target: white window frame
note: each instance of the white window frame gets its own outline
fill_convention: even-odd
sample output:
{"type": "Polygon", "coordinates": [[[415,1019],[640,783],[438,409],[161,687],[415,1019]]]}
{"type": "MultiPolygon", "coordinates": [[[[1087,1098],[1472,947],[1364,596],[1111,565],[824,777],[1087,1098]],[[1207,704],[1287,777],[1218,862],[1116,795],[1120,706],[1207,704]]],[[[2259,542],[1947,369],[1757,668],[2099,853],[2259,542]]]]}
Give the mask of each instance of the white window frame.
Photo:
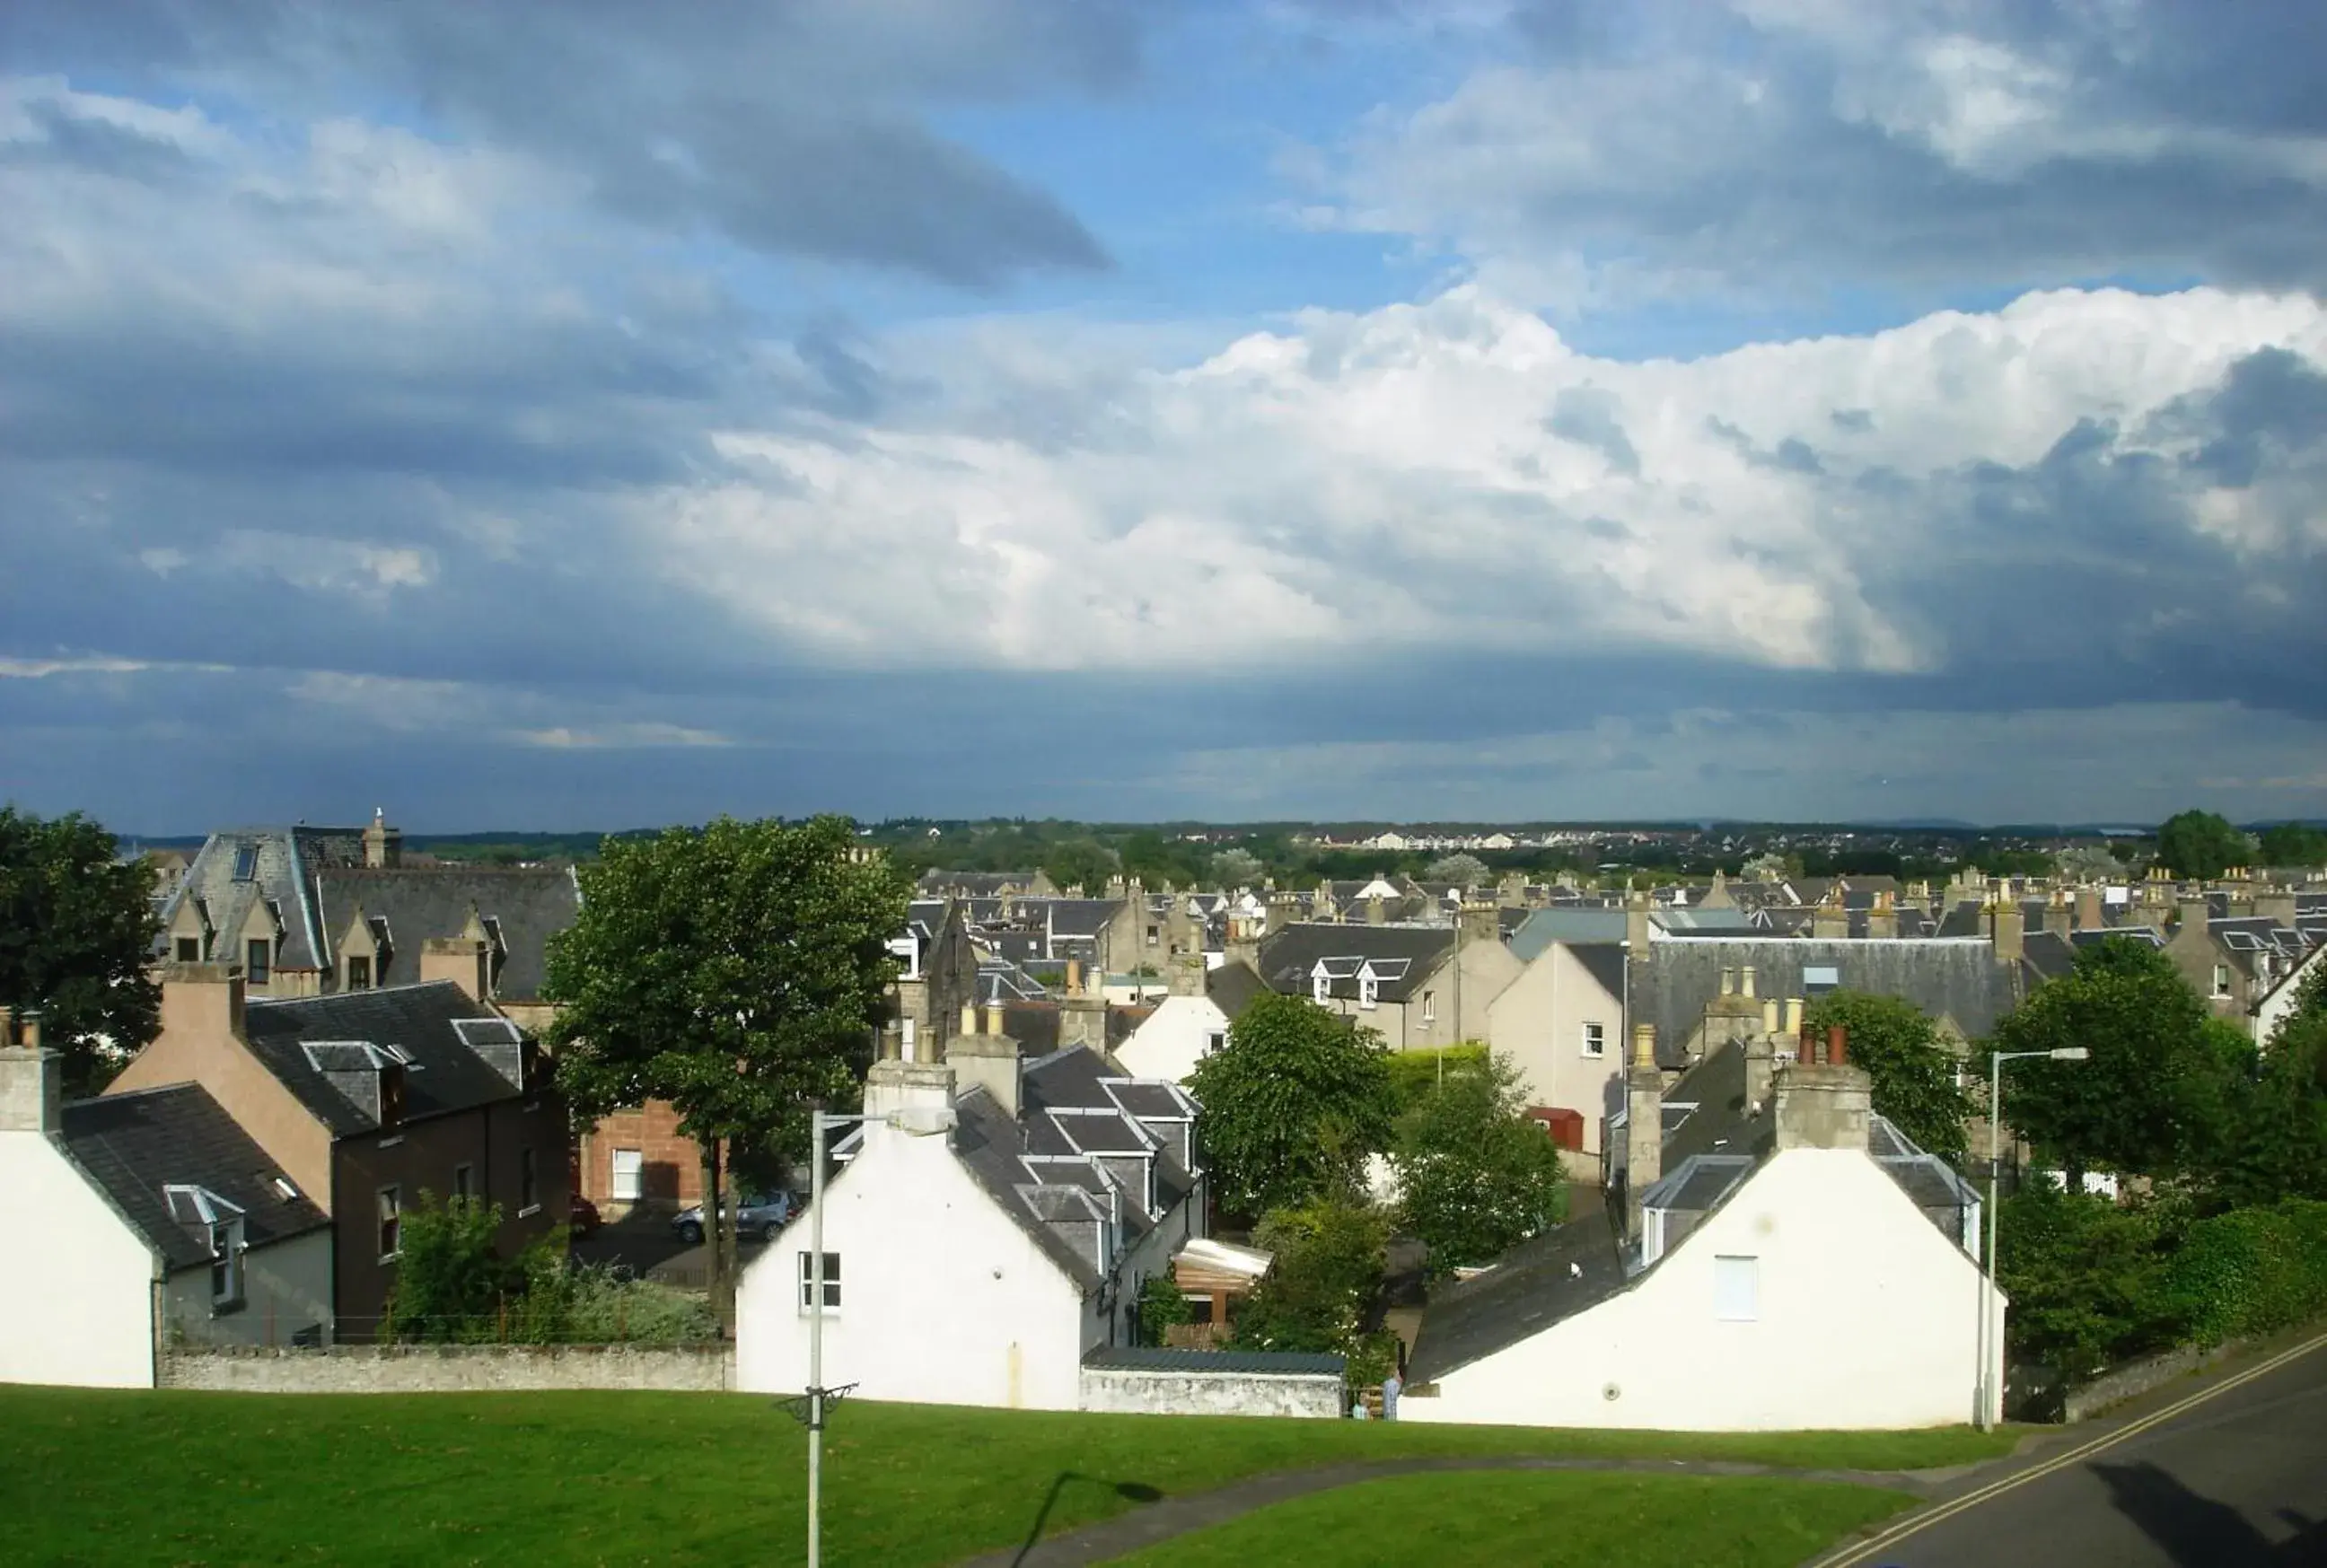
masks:
{"type": "MultiPolygon", "coordinates": [[[[824,1255],[824,1311],[827,1314],[839,1311],[841,1304],[841,1286],[840,1253],[827,1250],[824,1255]]],[[[797,1253],[798,1294],[799,1310],[804,1315],[811,1311],[813,1305],[812,1293],[814,1284],[809,1250],[802,1249],[797,1253]]]]}
{"type": "Polygon", "coordinates": [[[1364,1010],[1376,1010],[1378,1005],[1378,979],[1369,972],[1361,972],[1359,977],[1359,1006],[1364,1010]]]}
{"type": "Polygon", "coordinates": [[[1423,1006],[1422,1020],[1425,1024],[1435,1022],[1435,991],[1427,991],[1423,992],[1422,1001],[1423,1006]]]}
{"type": "Polygon", "coordinates": [[[2229,965],[2217,963],[2212,967],[2213,990],[2212,996],[2217,999],[2228,998],[2231,994],[2231,970],[2229,965]]]}
{"type": "Polygon", "coordinates": [[[638,1149],[616,1148],[611,1151],[610,1179],[610,1194],[612,1200],[619,1202],[636,1202],[643,1199],[643,1178],[644,1171],[643,1150],[638,1149]],[[625,1171],[625,1158],[630,1162],[629,1170],[625,1171]]]}
{"type": "Polygon", "coordinates": [[[386,1231],[392,1223],[394,1229],[394,1247],[380,1251],[378,1262],[388,1263],[396,1261],[401,1255],[401,1201],[400,1184],[391,1183],[379,1187],[376,1192],[376,1243],[387,1240],[386,1231]]]}
{"type": "Polygon", "coordinates": [[[1313,975],[1312,1000],[1318,1004],[1325,1004],[1331,998],[1331,979],[1326,974],[1320,972],[1313,975]]]}
{"type": "Polygon", "coordinates": [[[214,1221],[210,1228],[212,1265],[212,1311],[238,1309],[245,1302],[244,1254],[247,1249],[242,1216],[236,1214],[214,1221]]]}
{"type": "Polygon", "coordinates": [[[1714,1317],[1720,1322],[1759,1322],[1758,1255],[1717,1255],[1714,1260],[1714,1317]]]}
{"type": "Polygon", "coordinates": [[[1584,1021],[1581,1026],[1580,1051],[1584,1057],[1593,1059],[1604,1059],[1606,1051],[1605,1025],[1601,1021],[1584,1021]]]}
{"type": "Polygon", "coordinates": [[[1228,1032],[1224,1030],[1208,1030],[1205,1034],[1201,1055],[1210,1057],[1225,1048],[1228,1032]]]}

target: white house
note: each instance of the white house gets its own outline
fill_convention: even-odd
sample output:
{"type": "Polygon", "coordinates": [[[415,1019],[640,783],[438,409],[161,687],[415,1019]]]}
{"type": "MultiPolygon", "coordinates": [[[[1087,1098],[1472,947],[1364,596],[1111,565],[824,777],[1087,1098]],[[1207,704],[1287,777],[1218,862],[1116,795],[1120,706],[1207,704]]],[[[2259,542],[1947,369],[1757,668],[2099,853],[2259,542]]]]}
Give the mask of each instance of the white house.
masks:
{"type": "Polygon", "coordinates": [[[1583,1131],[1576,1153],[1588,1157],[1595,1179],[1603,1122],[1621,1106],[1623,1048],[1625,952],[1620,942],[1529,941],[1525,947],[1515,938],[1510,950],[1523,964],[1518,975],[1488,1003],[1488,1039],[1494,1050],[1509,1057],[1521,1071],[1529,1106],[1577,1112],[1583,1131]]]}
{"type": "MultiPolygon", "coordinates": [[[[1194,1105],[1172,1084],[1122,1077],[1101,1056],[1081,1046],[1022,1061],[1014,1041],[990,1032],[955,1039],[945,1063],[878,1062],[866,1080],[864,1106],[869,1116],[951,1106],[958,1121],[949,1134],[918,1136],[874,1120],[840,1148],[848,1163],[825,1188],[825,1382],[876,1399],[1071,1410],[1084,1404],[1084,1366],[1093,1353],[1135,1341],[1137,1298],[1147,1277],[1168,1274],[1174,1254],[1202,1225],[1201,1180],[1189,1167],[1194,1105]]],[[[804,1210],[742,1275],[737,1303],[737,1386],[754,1391],[799,1391],[808,1382],[810,1212],[804,1210]]]]}
{"type": "Polygon", "coordinates": [[[38,1285],[0,1294],[0,1381],[133,1387],[154,1386],[157,1355],[170,1344],[282,1344],[324,1337],[332,1320],[331,1232],[328,1218],[201,1087],[186,1084],[62,1106],[57,1055],[34,1047],[0,1049],[1,1245],[38,1285]]]}
{"type": "Polygon", "coordinates": [[[1184,1083],[1200,1060],[1224,1046],[1230,1022],[1227,1014],[1208,994],[1167,996],[1114,1051],[1117,1061],[1135,1078],[1184,1083]]]}
{"type": "MultiPolygon", "coordinates": [[[[1974,1416],[1982,1361],[1979,1303],[1989,1298],[2000,1338],[2005,1303],[1975,1260],[1978,1199],[1961,1179],[1869,1112],[1866,1075],[1846,1065],[1784,1066],[1766,1084],[1753,1081],[1740,1043],[1719,1052],[1724,1069],[1676,1087],[1677,1125],[1667,1121],[1653,1065],[1639,1076],[1631,1118],[1703,1147],[1641,1187],[1635,1220],[1623,1199],[1519,1247],[1493,1268],[1435,1297],[1424,1318],[1399,1416],[1417,1421],[1696,1430],[1896,1429],[1964,1423],[1974,1416]]],[[[1657,1156],[1636,1146],[1631,1156],[1646,1177],[1657,1156]]],[[[2001,1352],[1986,1356],[1991,1376],[2001,1376],[2001,1352]]]]}

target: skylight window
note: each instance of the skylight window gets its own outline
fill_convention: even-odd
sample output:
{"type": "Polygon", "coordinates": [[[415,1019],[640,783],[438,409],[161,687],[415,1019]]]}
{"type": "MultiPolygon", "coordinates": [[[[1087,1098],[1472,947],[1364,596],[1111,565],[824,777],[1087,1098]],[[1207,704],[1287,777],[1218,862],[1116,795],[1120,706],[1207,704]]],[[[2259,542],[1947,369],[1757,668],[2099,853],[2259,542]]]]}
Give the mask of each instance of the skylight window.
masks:
{"type": "Polygon", "coordinates": [[[255,878],[257,846],[252,844],[243,844],[237,847],[232,874],[233,881],[248,882],[255,878]]]}

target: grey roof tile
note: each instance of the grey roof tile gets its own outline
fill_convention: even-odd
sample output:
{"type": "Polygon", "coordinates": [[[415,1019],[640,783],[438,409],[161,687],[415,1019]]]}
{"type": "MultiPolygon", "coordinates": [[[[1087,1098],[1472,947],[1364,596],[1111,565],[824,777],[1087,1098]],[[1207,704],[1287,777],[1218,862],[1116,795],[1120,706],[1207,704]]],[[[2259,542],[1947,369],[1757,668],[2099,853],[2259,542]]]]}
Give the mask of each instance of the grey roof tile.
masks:
{"type": "Polygon", "coordinates": [[[244,1210],[244,1243],[252,1249],[322,1227],[330,1221],[306,1193],[286,1200],[273,1183],[282,1170],[200,1085],[184,1084],[78,1102],[63,1106],[60,1134],[73,1156],[173,1269],[207,1264],[210,1246],[172,1216],[164,1187],[184,1185],[204,1188],[244,1210]]]}

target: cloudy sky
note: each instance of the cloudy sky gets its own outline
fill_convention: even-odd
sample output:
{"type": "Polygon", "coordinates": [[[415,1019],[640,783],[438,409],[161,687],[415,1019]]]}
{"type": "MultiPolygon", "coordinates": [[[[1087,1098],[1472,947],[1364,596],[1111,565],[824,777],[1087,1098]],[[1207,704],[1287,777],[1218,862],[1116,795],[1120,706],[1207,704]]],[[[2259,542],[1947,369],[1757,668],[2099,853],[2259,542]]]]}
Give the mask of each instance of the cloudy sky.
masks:
{"type": "Polygon", "coordinates": [[[393,816],[412,830],[621,826],[745,811],[1257,817],[1846,817],[2152,820],[2189,803],[2257,818],[2327,811],[2327,7],[2077,0],[1868,5],[1851,0],[768,0],[692,5],[11,0],[0,37],[0,798],[162,835],[243,821],[393,816]]]}

